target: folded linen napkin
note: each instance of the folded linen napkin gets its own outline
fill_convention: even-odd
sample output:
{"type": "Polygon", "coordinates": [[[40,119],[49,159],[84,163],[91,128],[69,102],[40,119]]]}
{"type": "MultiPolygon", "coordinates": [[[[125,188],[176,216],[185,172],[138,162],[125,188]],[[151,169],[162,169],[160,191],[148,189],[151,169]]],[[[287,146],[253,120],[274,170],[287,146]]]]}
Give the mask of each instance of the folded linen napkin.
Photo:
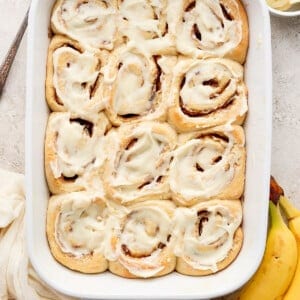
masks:
{"type": "Polygon", "coordinates": [[[24,175],[5,171],[0,169],[0,300],[14,299],[19,300],[37,300],[44,299],[61,300],[74,299],[62,295],[48,287],[39,278],[30,264],[28,257],[26,245],[24,217],[25,211],[24,175]]]}

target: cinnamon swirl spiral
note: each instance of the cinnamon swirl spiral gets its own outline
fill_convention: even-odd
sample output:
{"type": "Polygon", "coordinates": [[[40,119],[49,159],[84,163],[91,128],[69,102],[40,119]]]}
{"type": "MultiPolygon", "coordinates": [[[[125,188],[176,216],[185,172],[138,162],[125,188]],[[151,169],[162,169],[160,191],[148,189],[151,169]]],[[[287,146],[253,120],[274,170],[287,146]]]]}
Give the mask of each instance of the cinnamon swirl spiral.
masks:
{"type": "Polygon", "coordinates": [[[213,201],[204,202],[190,208],[177,208],[174,220],[174,229],[172,237],[174,244],[174,253],[178,256],[177,261],[176,270],[180,273],[188,275],[200,276],[215,273],[225,268],[232,263],[240,251],[243,241],[243,233],[241,228],[242,216],[242,207],[240,201],[234,200],[211,200],[213,201]]]}
{"type": "Polygon", "coordinates": [[[56,260],[70,269],[85,273],[99,273],[105,271],[108,265],[107,261],[104,256],[105,248],[105,224],[107,216],[107,209],[105,201],[94,194],[86,192],[74,192],[76,193],[64,194],[51,197],[49,201],[47,213],[47,237],[51,251],[56,260]]]}
{"type": "Polygon", "coordinates": [[[69,113],[52,113],[49,118],[46,131],[45,148],[45,171],[48,184],[50,191],[54,194],[84,190],[95,187],[100,190],[102,186],[102,182],[100,176],[100,169],[105,159],[105,152],[104,148],[106,131],[110,128],[110,123],[102,112],[97,122],[94,122],[73,116],[69,113]]]}
{"type": "Polygon", "coordinates": [[[111,50],[113,49],[117,29],[116,0],[57,0],[54,6],[51,19],[51,26],[54,33],[58,34],[62,34],[78,41],[86,47],[90,47],[111,50]]]}
{"type": "Polygon", "coordinates": [[[126,278],[134,278],[138,277],[143,278],[156,277],[168,274],[174,270],[176,262],[176,258],[169,245],[171,237],[171,221],[175,209],[175,205],[171,201],[151,200],[128,207],[127,213],[121,219],[115,219],[115,223],[114,228],[116,228],[112,235],[111,242],[111,255],[109,265],[109,270],[113,273],[126,278]]]}
{"type": "Polygon", "coordinates": [[[177,136],[174,130],[166,123],[147,122],[124,125],[109,134],[110,144],[110,155],[104,166],[104,184],[105,190],[109,198],[126,205],[136,201],[151,199],[168,199],[169,193],[168,173],[171,156],[171,151],[176,147],[177,136]]]}
{"type": "Polygon", "coordinates": [[[166,104],[162,99],[168,93],[170,82],[171,72],[165,73],[163,68],[161,67],[161,63],[166,64],[166,59],[157,57],[147,56],[135,49],[125,46],[115,50],[111,55],[108,64],[105,68],[104,75],[105,84],[104,97],[107,103],[106,112],[109,118],[114,125],[118,126],[122,124],[134,121],[149,120],[164,120],[166,117],[166,104]]]}
{"type": "Polygon", "coordinates": [[[169,110],[168,117],[170,123],[180,132],[191,131],[221,125],[227,123],[242,124],[245,118],[248,109],[247,102],[247,89],[243,80],[243,67],[232,60],[216,58],[203,60],[181,59],[176,66],[173,72],[174,76],[172,83],[170,97],[172,101],[172,105],[169,110]]]}
{"type": "Polygon", "coordinates": [[[245,160],[244,135],[243,129],[239,126],[228,126],[217,127],[207,130],[184,135],[179,138],[180,145],[174,152],[172,161],[170,165],[170,171],[169,175],[170,185],[173,200],[180,205],[186,206],[190,206],[198,202],[213,199],[239,199],[243,193],[244,187],[245,160]]]}
{"type": "Polygon", "coordinates": [[[169,9],[172,14],[172,31],[176,33],[176,45],[179,52],[185,55],[201,58],[210,57],[225,57],[244,63],[246,57],[248,46],[248,25],[247,16],[244,8],[239,0],[179,0],[179,1],[169,1],[169,9]]]}
{"type": "Polygon", "coordinates": [[[55,36],[52,40],[49,47],[47,65],[46,92],[46,97],[48,104],[52,111],[69,111],[76,114],[80,114],[89,117],[93,115],[97,117],[98,112],[102,110],[104,106],[100,93],[102,86],[102,75],[100,71],[106,60],[106,51],[91,51],[87,50],[77,42],[61,36],[55,36]]]}
{"type": "Polygon", "coordinates": [[[174,36],[170,34],[168,22],[168,0],[162,0],[156,1],[150,0],[118,0],[118,5],[121,17],[119,25],[119,30],[121,35],[125,36],[129,43],[147,53],[151,53],[152,55],[171,54],[176,54],[175,40],[174,36]]]}

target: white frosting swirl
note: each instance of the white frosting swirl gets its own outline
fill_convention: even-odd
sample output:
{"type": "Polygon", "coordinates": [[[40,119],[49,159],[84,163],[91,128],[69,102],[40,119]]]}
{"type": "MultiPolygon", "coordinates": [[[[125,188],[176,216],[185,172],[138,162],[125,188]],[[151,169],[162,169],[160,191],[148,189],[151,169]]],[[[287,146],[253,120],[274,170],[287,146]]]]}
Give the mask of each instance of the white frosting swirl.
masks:
{"type": "Polygon", "coordinates": [[[115,1],[107,0],[90,0],[86,1],[78,0],[60,0],[53,12],[51,20],[53,26],[55,30],[76,40],[77,40],[87,47],[102,48],[112,50],[116,31],[116,11],[114,6],[112,3],[115,1]]]}
{"type": "MultiPolygon", "coordinates": [[[[244,87],[243,82],[243,69],[241,65],[221,59],[208,59],[210,60],[197,61],[193,63],[186,68],[182,83],[183,83],[180,93],[181,104],[182,108],[188,111],[192,116],[205,115],[215,111],[228,105],[233,101],[244,87]]],[[[240,114],[245,112],[241,110],[247,110],[247,104],[246,97],[239,100],[239,101],[244,103],[245,109],[242,105],[240,114]]]]}
{"type": "Polygon", "coordinates": [[[153,54],[167,54],[173,52],[175,44],[174,40],[169,34],[167,20],[167,0],[121,0],[119,4],[120,16],[119,29],[120,33],[128,38],[130,44],[146,53],[153,54]]]}
{"type": "MultiPolygon", "coordinates": [[[[198,56],[214,55],[223,56],[230,51],[239,45],[242,39],[242,26],[239,15],[230,16],[230,11],[228,11],[220,0],[196,0],[194,1],[188,1],[186,6],[182,5],[184,1],[178,1],[177,4],[170,5],[170,9],[174,9],[173,14],[178,15],[176,31],[177,45],[178,51],[189,55],[198,56]]],[[[235,6],[235,12],[238,12],[238,7],[236,2],[232,1],[231,5],[235,6]]]]}
{"type": "Polygon", "coordinates": [[[72,118],[69,113],[58,113],[51,115],[47,130],[48,134],[52,133],[54,137],[53,151],[55,152],[55,159],[50,162],[50,166],[53,172],[54,178],[59,178],[63,176],[67,178],[80,177],[88,176],[89,172],[93,169],[98,168],[103,164],[105,158],[104,149],[104,135],[109,123],[105,116],[101,114],[99,119],[99,123],[94,124],[88,121],[78,118],[72,118]]]}
{"type": "Polygon", "coordinates": [[[234,235],[241,223],[242,219],[242,209],[240,201],[215,200],[210,202],[201,203],[189,209],[185,208],[178,208],[175,213],[174,220],[174,230],[172,234],[172,242],[174,246],[174,253],[192,267],[197,270],[211,270],[216,273],[219,270],[217,264],[225,259],[233,247],[234,239],[234,235]]]}
{"type": "Polygon", "coordinates": [[[172,210],[174,209],[172,203],[163,203],[161,207],[154,201],[150,201],[144,205],[142,204],[131,209],[129,213],[120,221],[120,231],[117,235],[117,242],[115,250],[116,259],[131,273],[137,276],[146,278],[153,276],[165,268],[166,251],[170,254],[168,247],[169,241],[171,237],[171,216],[162,208],[165,206],[172,210]]]}
{"type": "Polygon", "coordinates": [[[182,143],[174,152],[173,160],[170,166],[170,186],[173,193],[179,202],[185,205],[193,204],[195,201],[207,200],[221,193],[233,179],[236,171],[237,166],[239,166],[243,151],[242,145],[238,145],[230,131],[221,134],[218,131],[202,132],[190,134],[191,138],[187,135],[185,143],[182,143]]]}
{"type": "Polygon", "coordinates": [[[56,220],[55,233],[56,240],[62,251],[66,253],[69,253],[77,257],[95,253],[103,254],[105,246],[104,244],[105,238],[105,205],[103,202],[92,197],[84,196],[81,192],[77,196],[73,194],[65,199],[60,206],[60,210],[56,220]]]}
{"type": "Polygon", "coordinates": [[[93,95],[97,92],[97,81],[99,80],[101,64],[102,63],[99,58],[92,52],[86,51],[82,53],[68,46],[64,46],[57,49],[53,52],[53,84],[59,103],[63,104],[68,110],[79,114],[86,110],[89,110],[93,112],[97,112],[101,110],[102,103],[100,98],[93,95]]]}
{"type": "Polygon", "coordinates": [[[176,139],[176,134],[168,125],[163,123],[146,122],[137,125],[121,127],[116,135],[110,137],[114,144],[112,147],[113,157],[107,162],[105,179],[110,189],[113,189],[113,193],[115,197],[120,198],[123,203],[129,202],[144,196],[156,194],[158,195],[168,193],[169,189],[166,177],[168,174],[169,163],[171,156],[171,150],[175,147],[176,139]]]}
{"type": "Polygon", "coordinates": [[[142,52],[125,46],[115,50],[110,59],[108,64],[104,69],[105,93],[105,99],[107,103],[107,113],[112,122],[119,126],[123,122],[127,122],[133,120],[146,120],[161,119],[165,112],[165,105],[162,101],[162,95],[165,85],[163,74],[160,67],[160,59],[156,60],[152,57],[145,56],[142,52]]]}

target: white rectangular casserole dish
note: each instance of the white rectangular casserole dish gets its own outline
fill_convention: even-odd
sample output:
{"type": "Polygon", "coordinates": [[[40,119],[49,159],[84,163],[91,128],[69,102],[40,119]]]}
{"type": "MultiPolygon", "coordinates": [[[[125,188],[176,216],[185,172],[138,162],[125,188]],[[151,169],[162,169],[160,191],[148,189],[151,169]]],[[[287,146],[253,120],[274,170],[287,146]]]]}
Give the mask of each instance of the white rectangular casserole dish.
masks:
{"type": "Polygon", "coordinates": [[[44,141],[45,129],[49,112],[45,99],[45,79],[47,48],[49,43],[48,32],[50,15],[54,0],[33,0],[29,18],[27,76],[26,142],[27,229],[27,237],[30,259],[35,269],[45,282],[62,293],[82,298],[101,299],[202,299],[211,298],[227,294],[241,287],[253,274],[259,265],[264,251],[268,219],[268,202],[270,169],[272,105],[271,50],[269,15],[263,0],[244,0],[249,19],[250,33],[250,45],[246,67],[246,81],[249,91],[249,114],[245,128],[247,141],[247,165],[243,228],[245,237],[242,250],[235,262],[223,271],[214,275],[203,277],[189,277],[175,273],[161,278],[144,280],[130,280],[121,278],[109,273],[94,275],[84,275],[67,269],[55,261],[49,250],[45,230],[46,211],[49,194],[44,174],[44,141]]]}

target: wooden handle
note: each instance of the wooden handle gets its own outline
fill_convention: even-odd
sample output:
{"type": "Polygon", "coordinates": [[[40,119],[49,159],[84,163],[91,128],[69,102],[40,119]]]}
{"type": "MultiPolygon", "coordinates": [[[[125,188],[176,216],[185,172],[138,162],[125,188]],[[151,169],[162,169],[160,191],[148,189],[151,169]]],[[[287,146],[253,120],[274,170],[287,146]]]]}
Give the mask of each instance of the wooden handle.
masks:
{"type": "Polygon", "coordinates": [[[21,41],[28,24],[28,16],[29,10],[28,10],[24,19],[11,46],[0,68],[0,96],[1,96],[6,80],[15,57],[21,41]]]}

